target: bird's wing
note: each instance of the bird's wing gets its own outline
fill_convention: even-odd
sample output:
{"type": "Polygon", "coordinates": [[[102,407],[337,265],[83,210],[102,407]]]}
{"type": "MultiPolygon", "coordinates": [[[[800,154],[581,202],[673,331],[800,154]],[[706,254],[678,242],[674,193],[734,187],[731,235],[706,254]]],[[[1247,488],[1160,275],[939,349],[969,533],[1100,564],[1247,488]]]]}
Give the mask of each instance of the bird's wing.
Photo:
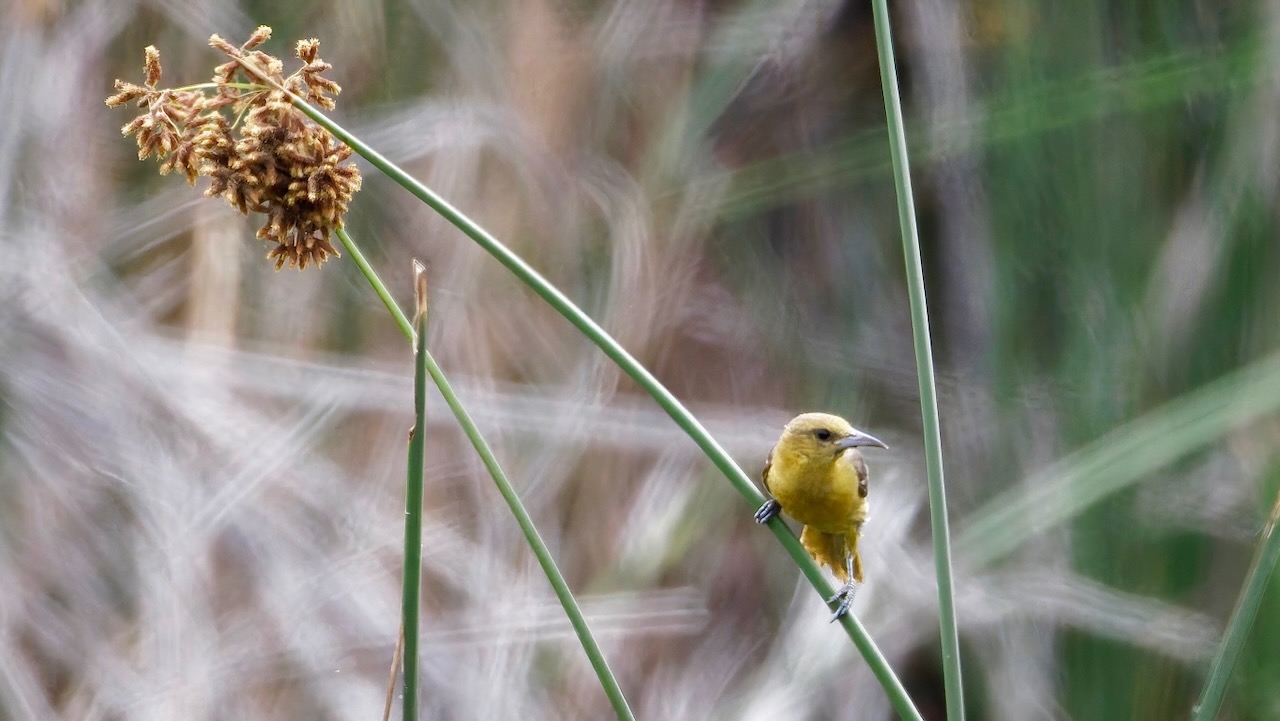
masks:
{"type": "Polygon", "coordinates": [[[858,493],[860,498],[866,498],[868,494],[868,469],[864,459],[859,456],[854,461],[854,468],[858,478],[858,493]]]}
{"type": "Polygon", "coordinates": [[[761,475],[762,483],[767,493],[772,495],[772,491],[769,487],[769,474],[772,462],[773,449],[772,447],[766,458],[766,462],[761,475]]]}

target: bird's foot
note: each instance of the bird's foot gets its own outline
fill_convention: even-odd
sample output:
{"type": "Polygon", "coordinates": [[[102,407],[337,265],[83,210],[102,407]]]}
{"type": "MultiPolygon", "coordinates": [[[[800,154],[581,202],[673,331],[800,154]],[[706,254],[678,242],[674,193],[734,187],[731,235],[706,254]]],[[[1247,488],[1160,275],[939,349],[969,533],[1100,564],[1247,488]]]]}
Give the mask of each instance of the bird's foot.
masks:
{"type": "Polygon", "coordinates": [[[839,602],[829,622],[835,622],[848,613],[851,606],[854,600],[855,594],[859,587],[858,583],[854,581],[848,581],[837,593],[827,600],[828,605],[839,602]]]}
{"type": "Polygon", "coordinates": [[[756,512],[754,516],[755,520],[758,524],[766,524],[780,513],[781,507],[778,501],[774,499],[768,499],[756,512]]]}

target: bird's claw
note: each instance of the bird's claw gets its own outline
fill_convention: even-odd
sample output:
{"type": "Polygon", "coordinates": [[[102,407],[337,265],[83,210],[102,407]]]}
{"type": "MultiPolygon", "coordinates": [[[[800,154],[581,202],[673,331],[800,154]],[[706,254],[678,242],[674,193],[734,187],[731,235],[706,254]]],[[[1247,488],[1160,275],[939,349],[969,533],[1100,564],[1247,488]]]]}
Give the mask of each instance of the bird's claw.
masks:
{"type": "Polygon", "coordinates": [[[837,593],[827,600],[828,605],[839,602],[830,620],[832,624],[848,613],[853,602],[858,586],[857,582],[851,581],[843,586],[837,593]]]}
{"type": "Polygon", "coordinates": [[[768,499],[756,512],[754,516],[755,521],[759,524],[766,524],[780,513],[781,507],[778,501],[774,499],[768,499]]]}

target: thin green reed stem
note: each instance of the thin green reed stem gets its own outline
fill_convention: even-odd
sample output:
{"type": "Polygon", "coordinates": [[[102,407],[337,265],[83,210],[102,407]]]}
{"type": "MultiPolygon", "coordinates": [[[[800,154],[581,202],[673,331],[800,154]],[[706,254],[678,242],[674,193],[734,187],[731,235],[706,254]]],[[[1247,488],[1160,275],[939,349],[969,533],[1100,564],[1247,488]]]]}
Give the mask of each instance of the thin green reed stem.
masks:
{"type": "MultiPolygon", "coordinates": [[[[412,327],[371,266],[367,263],[349,234],[340,228],[338,235],[341,242],[385,304],[406,336],[417,348],[415,372],[421,367],[430,376],[488,471],[515,518],[559,600],[618,718],[623,721],[634,721],[634,716],[617,681],[589,627],[578,603],[508,478],[476,425],[463,406],[425,344],[425,269],[415,261],[415,279],[419,308],[419,316],[412,327]]],[[[406,675],[408,667],[408,628],[406,624],[406,675]]],[[[413,440],[419,440],[424,432],[416,431],[413,440]]],[[[418,429],[425,428],[420,419],[418,429]]]]}
{"type": "Polygon", "coordinates": [[[426,369],[425,328],[427,317],[425,293],[420,293],[417,299],[417,309],[414,324],[416,330],[414,392],[415,423],[413,432],[409,440],[405,523],[402,616],[404,640],[403,666],[404,670],[404,695],[402,707],[404,721],[416,721],[418,717],[418,703],[419,619],[420,615],[422,511],[425,437],[426,433],[426,369]]]}
{"type": "MultiPolygon", "coordinates": [[[[438,212],[489,253],[583,333],[656,401],[699,447],[754,509],[766,500],[744,472],[692,414],[646,369],[592,319],[522,259],[473,221],[454,208],[432,191],[297,96],[291,95],[294,104],[393,180],[438,212]]],[[[920,721],[921,717],[901,683],[862,625],[851,612],[839,621],[886,691],[887,696],[902,719],[920,721]]],[[[768,526],[821,597],[826,600],[835,590],[786,524],[776,517],[768,526]]]]}
{"type": "Polygon", "coordinates": [[[932,531],[939,602],[939,614],[947,714],[949,721],[964,721],[964,707],[956,613],[954,604],[953,579],[940,430],[927,307],[906,142],[886,0],[872,0],[883,93],[885,102],[907,277],[923,421],[932,531]]]}
{"type": "Polygon", "coordinates": [[[1248,638],[1249,633],[1269,584],[1269,580],[1280,558],[1280,533],[1275,533],[1280,521],[1280,494],[1278,494],[1270,516],[1264,528],[1257,552],[1236,605],[1229,620],[1219,647],[1210,665],[1204,688],[1192,711],[1192,721],[1210,721],[1218,715],[1232,670],[1248,638]]]}

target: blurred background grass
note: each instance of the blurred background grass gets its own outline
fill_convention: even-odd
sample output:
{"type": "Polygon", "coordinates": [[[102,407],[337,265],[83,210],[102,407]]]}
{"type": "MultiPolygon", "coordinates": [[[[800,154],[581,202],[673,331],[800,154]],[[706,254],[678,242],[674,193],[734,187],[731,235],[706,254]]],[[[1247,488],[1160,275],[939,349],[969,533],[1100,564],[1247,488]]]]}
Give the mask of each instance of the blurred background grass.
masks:
{"type": "MultiPolygon", "coordinates": [[[[0,294],[0,718],[369,718],[378,711],[397,626],[405,435],[411,419],[410,355],[395,326],[345,258],[317,272],[272,272],[249,223],[137,160],[117,130],[129,117],[102,105],[114,78],[139,79],[143,45],[160,47],[168,85],[204,80],[217,60],[206,37],[242,38],[262,22],[276,29],[268,50],[283,56],[296,38],[315,36],[343,89],[336,118],[508,242],[589,311],[698,413],[750,472],[757,472],[782,423],[799,410],[833,410],[887,440],[894,450],[872,456],[873,513],[857,610],[929,718],[941,718],[941,680],[913,357],[869,4],[860,2],[360,3],[9,0],[0,32],[0,209],[6,258],[0,294]]],[[[1280,2],[915,0],[893,4],[938,359],[967,681],[973,718],[1184,719],[1280,484],[1278,157],[1280,2]]],[[[789,561],[687,439],[589,344],[461,235],[384,179],[368,174],[347,226],[402,300],[411,297],[411,257],[429,263],[433,293],[431,346],[501,458],[574,588],[640,718],[887,718],[883,694],[789,561]]],[[[437,399],[428,442],[422,703],[425,718],[602,718],[609,707],[514,522],[437,399]]],[[[1280,718],[1280,596],[1271,588],[1235,678],[1223,718],[1280,718]]]]}

